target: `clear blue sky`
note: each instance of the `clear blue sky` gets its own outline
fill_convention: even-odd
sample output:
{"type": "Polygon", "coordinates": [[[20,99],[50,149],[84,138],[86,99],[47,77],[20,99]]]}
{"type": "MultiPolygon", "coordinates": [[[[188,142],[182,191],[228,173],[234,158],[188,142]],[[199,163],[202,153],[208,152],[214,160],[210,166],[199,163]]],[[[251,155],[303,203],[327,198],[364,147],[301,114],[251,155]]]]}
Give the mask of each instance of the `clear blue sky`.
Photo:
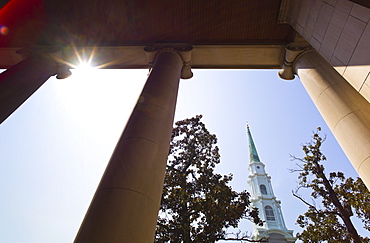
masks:
{"type": "MultiPolygon", "coordinates": [[[[2,194],[0,204],[0,243],[18,242],[59,243],[72,242],[75,236],[112,152],[130,114],[148,74],[148,70],[98,70],[85,72],[75,69],[72,76],[66,80],[49,79],[37,92],[0,126],[0,190],[2,194]]],[[[201,114],[208,129],[218,136],[222,162],[216,170],[223,174],[234,173],[232,185],[235,190],[240,191],[248,188],[247,184],[249,156],[245,125],[248,120],[260,158],[272,179],[275,194],[282,202],[282,209],[288,229],[292,229],[296,232],[301,230],[295,224],[296,217],[305,211],[306,207],[291,195],[291,190],[295,188],[297,174],[288,173],[288,168],[293,168],[296,162],[291,161],[290,154],[302,157],[301,144],[310,140],[311,132],[320,125],[328,136],[324,146],[324,151],[328,158],[327,169],[344,171],[349,176],[358,176],[335,140],[299,81],[287,82],[278,78],[276,70],[194,70],[194,78],[181,81],[175,121],[201,114]]],[[[243,222],[240,230],[251,230],[250,222],[243,222]]]]}

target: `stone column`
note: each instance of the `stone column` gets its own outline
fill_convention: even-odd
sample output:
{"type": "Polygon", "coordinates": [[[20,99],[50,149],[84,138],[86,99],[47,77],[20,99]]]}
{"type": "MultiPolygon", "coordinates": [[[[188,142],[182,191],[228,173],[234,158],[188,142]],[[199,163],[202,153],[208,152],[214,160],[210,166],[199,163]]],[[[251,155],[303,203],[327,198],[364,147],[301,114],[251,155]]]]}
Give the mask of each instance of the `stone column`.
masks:
{"type": "Polygon", "coordinates": [[[309,47],[287,46],[286,51],[286,59],[283,68],[279,73],[280,77],[284,79],[294,79],[294,74],[297,74],[308,93],[345,153],[369,189],[370,187],[370,103],[359,93],[317,52],[309,47]]]}
{"type": "Polygon", "coordinates": [[[52,76],[58,73],[57,78],[64,78],[70,75],[70,73],[66,65],[62,64],[54,59],[55,54],[42,52],[24,52],[22,49],[19,53],[24,57],[24,60],[13,66],[0,74],[0,124],[6,119],[20,106],[47,80],[52,76]]]}
{"type": "Polygon", "coordinates": [[[154,64],[146,83],[122,135],[115,149],[76,237],[75,242],[88,243],[109,242],[145,243],[154,241],[154,235],[163,186],[165,170],[173,124],[175,108],[180,77],[189,79],[192,75],[190,68],[190,54],[191,46],[187,46],[174,48],[153,46],[145,48],[149,62],[154,64]]]}

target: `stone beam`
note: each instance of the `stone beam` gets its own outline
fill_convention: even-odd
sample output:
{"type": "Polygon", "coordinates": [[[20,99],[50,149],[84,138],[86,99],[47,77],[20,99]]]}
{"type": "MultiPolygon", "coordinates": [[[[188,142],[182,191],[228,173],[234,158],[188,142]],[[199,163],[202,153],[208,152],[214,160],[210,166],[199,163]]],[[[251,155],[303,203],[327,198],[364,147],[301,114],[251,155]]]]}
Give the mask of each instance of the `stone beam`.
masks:
{"type": "MultiPolygon", "coordinates": [[[[285,51],[285,45],[194,45],[192,52],[192,68],[221,69],[278,69],[282,67],[285,51]]],[[[149,68],[150,66],[143,51],[144,46],[105,46],[101,47],[64,47],[62,51],[62,59],[72,68],[79,65],[79,57],[86,61],[93,56],[92,64],[100,68],[115,69],[149,68]]],[[[16,64],[22,60],[20,56],[15,53],[19,48],[0,48],[0,69],[6,69],[16,64]]]]}

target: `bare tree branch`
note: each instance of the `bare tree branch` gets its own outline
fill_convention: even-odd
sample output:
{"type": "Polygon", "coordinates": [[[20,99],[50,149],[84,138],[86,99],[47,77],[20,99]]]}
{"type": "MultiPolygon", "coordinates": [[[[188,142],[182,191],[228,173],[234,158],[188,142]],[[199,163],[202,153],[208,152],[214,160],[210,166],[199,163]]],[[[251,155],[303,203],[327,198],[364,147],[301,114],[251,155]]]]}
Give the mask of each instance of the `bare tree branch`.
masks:
{"type": "Polygon", "coordinates": [[[319,212],[316,207],[316,206],[313,205],[309,203],[303,198],[297,194],[292,190],[292,192],[293,196],[297,198],[303,202],[305,204],[311,208],[315,209],[316,212],[319,212]]]}

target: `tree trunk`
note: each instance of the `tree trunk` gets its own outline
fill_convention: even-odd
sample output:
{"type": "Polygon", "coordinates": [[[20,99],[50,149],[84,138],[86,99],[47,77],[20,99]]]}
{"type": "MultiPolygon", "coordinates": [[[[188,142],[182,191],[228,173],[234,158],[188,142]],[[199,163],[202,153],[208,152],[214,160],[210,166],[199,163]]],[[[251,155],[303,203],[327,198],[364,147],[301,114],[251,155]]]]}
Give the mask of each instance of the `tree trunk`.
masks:
{"type": "MultiPolygon", "coordinates": [[[[182,211],[181,209],[181,213],[183,232],[183,242],[186,243],[190,243],[192,242],[191,238],[190,229],[190,215],[189,210],[187,206],[187,200],[183,200],[181,203],[182,211]]],[[[181,188],[184,189],[187,187],[186,183],[187,175],[186,171],[191,164],[190,161],[189,163],[184,169],[182,172],[183,176],[181,182],[181,188]]]]}
{"type": "Polygon", "coordinates": [[[362,243],[361,239],[357,232],[357,231],[352,222],[350,218],[351,217],[350,213],[346,210],[340,202],[338,198],[326,176],[323,171],[320,167],[318,163],[314,161],[315,162],[313,162],[318,170],[318,177],[322,178],[323,179],[323,183],[326,189],[329,193],[329,197],[339,212],[340,215],[347,229],[355,243],[362,243]]]}

